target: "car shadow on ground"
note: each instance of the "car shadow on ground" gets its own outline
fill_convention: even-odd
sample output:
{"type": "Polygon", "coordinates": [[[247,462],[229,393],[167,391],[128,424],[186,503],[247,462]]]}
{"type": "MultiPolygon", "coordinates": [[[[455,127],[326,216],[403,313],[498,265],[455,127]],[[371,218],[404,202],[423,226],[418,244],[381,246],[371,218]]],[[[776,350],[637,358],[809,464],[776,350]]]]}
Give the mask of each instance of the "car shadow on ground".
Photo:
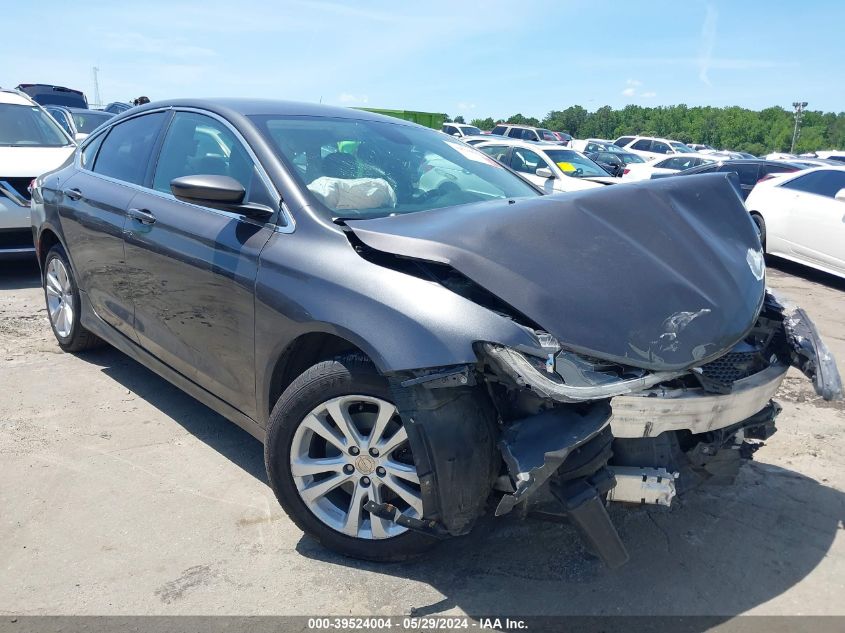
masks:
{"type": "Polygon", "coordinates": [[[831,288],[836,290],[845,291],[845,279],[807,266],[774,256],[768,255],[766,259],[767,266],[770,271],[774,271],[778,277],[788,276],[793,276],[831,288]]]}
{"type": "Polygon", "coordinates": [[[14,290],[40,287],[41,283],[40,272],[37,262],[33,259],[5,261],[0,261],[0,290],[14,290]]]}
{"type": "Polygon", "coordinates": [[[188,432],[227,458],[246,472],[262,482],[267,483],[262,444],[248,433],[134,360],[111,346],[77,355],[79,358],[99,367],[101,371],[156,408],[180,425],[188,432]]]}
{"type": "MultiPolygon", "coordinates": [[[[792,471],[754,461],[744,466],[735,486],[707,486],[674,501],[672,508],[611,506],[612,517],[631,556],[629,564],[612,571],[586,552],[572,526],[511,517],[483,520],[469,536],[446,541],[423,558],[413,562],[383,565],[351,560],[328,552],[308,537],[302,537],[296,549],[305,556],[336,565],[404,578],[430,585],[445,597],[432,604],[410,604],[408,613],[420,616],[439,614],[455,608],[475,616],[538,615],[703,615],[730,618],[770,601],[800,581],[823,560],[842,525],[845,505],[844,493],[792,471]]],[[[714,625],[713,620],[701,621],[701,631],[714,625]]]]}

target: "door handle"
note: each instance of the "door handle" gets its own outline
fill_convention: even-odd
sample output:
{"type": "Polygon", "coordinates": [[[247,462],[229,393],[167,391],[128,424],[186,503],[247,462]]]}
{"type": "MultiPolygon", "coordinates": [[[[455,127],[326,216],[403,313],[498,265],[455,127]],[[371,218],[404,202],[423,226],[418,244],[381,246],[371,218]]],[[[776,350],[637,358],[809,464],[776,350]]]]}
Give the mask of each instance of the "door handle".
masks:
{"type": "Polygon", "coordinates": [[[76,201],[81,199],[83,195],[79,189],[74,188],[72,189],[64,189],[62,193],[66,196],[72,200],[76,201]]]}
{"type": "Polygon", "coordinates": [[[129,208],[128,213],[129,217],[140,222],[140,223],[150,225],[155,223],[156,219],[154,215],[149,211],[145,209],[129,208]]]}

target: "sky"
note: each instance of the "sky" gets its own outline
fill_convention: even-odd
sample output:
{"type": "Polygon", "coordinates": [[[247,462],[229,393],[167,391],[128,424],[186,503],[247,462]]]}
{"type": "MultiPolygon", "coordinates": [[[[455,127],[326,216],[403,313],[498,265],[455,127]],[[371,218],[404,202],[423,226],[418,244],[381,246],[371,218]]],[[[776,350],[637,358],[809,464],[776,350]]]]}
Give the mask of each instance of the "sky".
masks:
{"type": "Polygon", "coordinates": [[[0,86],[13,87],[19,83],[51,83],[84,90],[91,102],[95,100],[93,68],[98,67],[100,102],[127,101],[143,94],[152,98],[238,96],[287,99],[340,105],[444,112],[453,116],[504,118],[516,112],[541,118],[551,110],[579,104],[592,111],[604,105],[737,105],[755,109],[807,100],[809,110],[845,111],[845,83],[843,79],[845,0],[728,0],[557,0],[489,1],[313,0],[139,0],[135,1],[41,0],[34,2],[2,0],[5,36],[0,39],[0,86]]]}

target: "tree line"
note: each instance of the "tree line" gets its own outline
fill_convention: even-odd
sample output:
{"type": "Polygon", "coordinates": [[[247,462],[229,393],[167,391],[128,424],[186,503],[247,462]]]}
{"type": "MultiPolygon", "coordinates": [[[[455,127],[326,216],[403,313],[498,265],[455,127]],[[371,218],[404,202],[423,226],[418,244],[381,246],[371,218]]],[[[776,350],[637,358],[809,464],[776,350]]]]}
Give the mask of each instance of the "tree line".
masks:
{"type": "MultiPolygon", "coordinates": [[[[568,133],[577,138],[597,138],[614,139],[620,136],[633,134],[671,138],[689,143],[704,143],[718,149],[728,149],[760,155],[775,151],[790,151],[794,122],[793,113],[777,106],[755,111],[735,106],[720,108],[705,106],[690,107],[683,104],[672,106],[648,107],[629,105],[620,110],[605,106],[591,113],[579,105],[549,112],[542,120],[517,113],[503,122],[537,126],[568,133]]],[[[845,112],[804,111],[795,151],[799,153],[820,150],[845,148],[845,112]]],[[[490,130],[499,122],[488,117],[471,119],[471,124],[484,130],[490,130]]]]}

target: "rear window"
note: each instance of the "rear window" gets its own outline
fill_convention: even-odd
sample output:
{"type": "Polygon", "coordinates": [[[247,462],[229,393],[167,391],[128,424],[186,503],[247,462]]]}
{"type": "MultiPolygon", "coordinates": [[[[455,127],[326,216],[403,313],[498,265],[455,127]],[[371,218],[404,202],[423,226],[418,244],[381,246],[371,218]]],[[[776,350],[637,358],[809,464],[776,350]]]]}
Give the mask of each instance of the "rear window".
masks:
{"type": "Polygon", "coordinates": [[[83,112],[73,112],[74,123],[79,133],[89,134],[113,116],[109,114],[91,110],[83,112]]]}

